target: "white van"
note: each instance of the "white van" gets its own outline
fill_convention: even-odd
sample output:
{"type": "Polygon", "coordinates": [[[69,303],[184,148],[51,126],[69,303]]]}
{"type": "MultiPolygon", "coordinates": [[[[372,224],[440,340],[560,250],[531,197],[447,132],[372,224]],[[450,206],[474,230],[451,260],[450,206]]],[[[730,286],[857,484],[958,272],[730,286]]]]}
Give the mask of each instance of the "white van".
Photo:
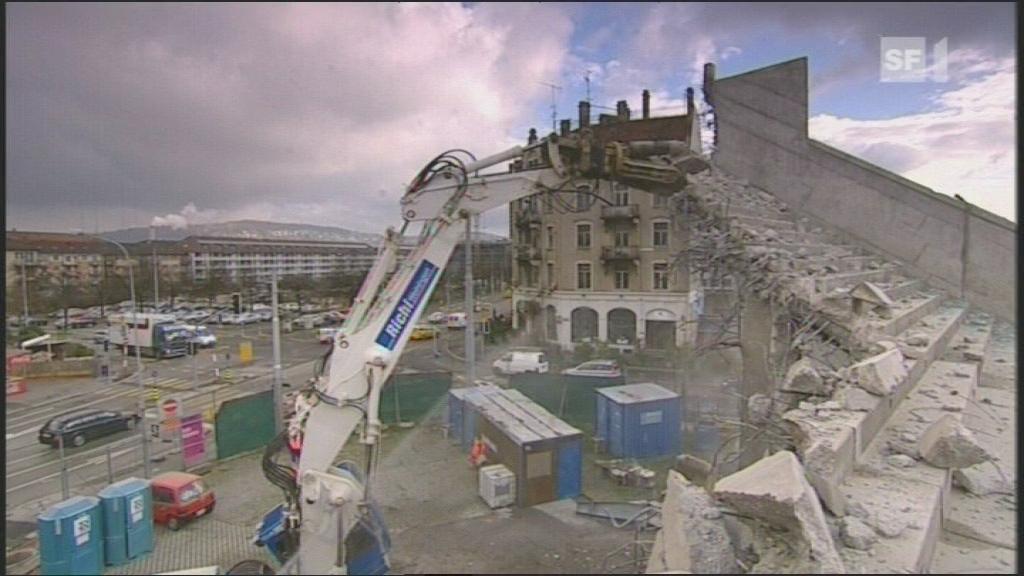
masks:
{"type": "Polygon", "coordinates": [[[525,373],[547,373],[549,370],[549,364],[545,354],[539,351],[516,351],[515,350],[506,353],[492,364],[495,373],[503,375],[507,375],[525,373]]]}

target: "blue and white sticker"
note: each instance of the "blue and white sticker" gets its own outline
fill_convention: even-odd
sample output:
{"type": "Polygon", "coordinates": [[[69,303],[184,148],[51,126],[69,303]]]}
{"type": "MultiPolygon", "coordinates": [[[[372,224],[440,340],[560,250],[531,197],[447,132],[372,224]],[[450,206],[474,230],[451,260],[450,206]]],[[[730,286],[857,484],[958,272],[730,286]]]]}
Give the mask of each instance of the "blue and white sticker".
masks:
{"type": "Polygon", "coordinates": [[[438,267],[425,259],[414,274],[410,283],[405,290],[400,299],[397,306],[393,311],[375,341],[379,345],[393,351],[408,325],[410,320],[428,292],[438,272],[438,267]]]}

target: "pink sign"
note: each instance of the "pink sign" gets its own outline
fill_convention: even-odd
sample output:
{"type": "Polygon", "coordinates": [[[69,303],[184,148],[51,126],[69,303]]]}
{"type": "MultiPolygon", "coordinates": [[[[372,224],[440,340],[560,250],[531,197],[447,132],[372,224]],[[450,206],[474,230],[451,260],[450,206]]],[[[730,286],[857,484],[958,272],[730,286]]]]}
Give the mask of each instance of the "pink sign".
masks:
{"type": "Polygon", "coordinates": [[[181,429],[183,461],[185,466],[188,467],[201,463],[205,460],[205,443],[202,414],[196,414],[181,419],[181,429]]]}

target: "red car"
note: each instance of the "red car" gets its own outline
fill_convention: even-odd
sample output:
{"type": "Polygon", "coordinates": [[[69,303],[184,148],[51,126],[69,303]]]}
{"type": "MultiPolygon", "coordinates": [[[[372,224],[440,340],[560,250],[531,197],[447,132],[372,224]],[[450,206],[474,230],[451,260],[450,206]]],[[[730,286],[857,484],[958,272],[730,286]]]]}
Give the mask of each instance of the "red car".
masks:
{"type": "Polygon", "coordinates": [[[200,476],[182,472],[167,472],[154,477],[151,482],[154,506],[154,521],[159,524],[166,524],[169,529],[178,530],[185,521],[200,517],[213,511],[215,504],[215,493],[207,487],[200,476]]]}

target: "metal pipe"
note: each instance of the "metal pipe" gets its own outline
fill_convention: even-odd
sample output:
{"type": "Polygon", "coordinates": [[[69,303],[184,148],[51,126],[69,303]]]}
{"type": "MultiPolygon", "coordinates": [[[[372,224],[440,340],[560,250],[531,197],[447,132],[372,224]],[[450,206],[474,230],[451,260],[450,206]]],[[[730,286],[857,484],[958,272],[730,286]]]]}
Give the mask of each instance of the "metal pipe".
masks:
{"type": "Polygon", "coordinates": [[[280,434],[283,428],[281,408],[282,384],[280,329],[278,305],[277,271],[275,269],[272,274],[271,294],[272,298],[272,328],[273,350],[273,392],[274,414],[275,434],[280,434]]]}
{"type": "Polygon", "coordinates": [[[465,339],[467,376],[467,385],[473,386],[476,380],[475,359],[475,333],[474,310],[474,294],[472,264],[472,214],[467,212],[465,216],[466,226],[466,239],[464,244],[465,258],[465,269],[464,273],[465,283],[464,305],[466,318],[465,339]]]}
{"type": "Polygon", "coordinates": [[[504,151],[467,164],[465,167],[467,173],[472,173],[485,168],[510,160],[517,158],[523,154],[523,148],[517,145],[504,151]]]}

